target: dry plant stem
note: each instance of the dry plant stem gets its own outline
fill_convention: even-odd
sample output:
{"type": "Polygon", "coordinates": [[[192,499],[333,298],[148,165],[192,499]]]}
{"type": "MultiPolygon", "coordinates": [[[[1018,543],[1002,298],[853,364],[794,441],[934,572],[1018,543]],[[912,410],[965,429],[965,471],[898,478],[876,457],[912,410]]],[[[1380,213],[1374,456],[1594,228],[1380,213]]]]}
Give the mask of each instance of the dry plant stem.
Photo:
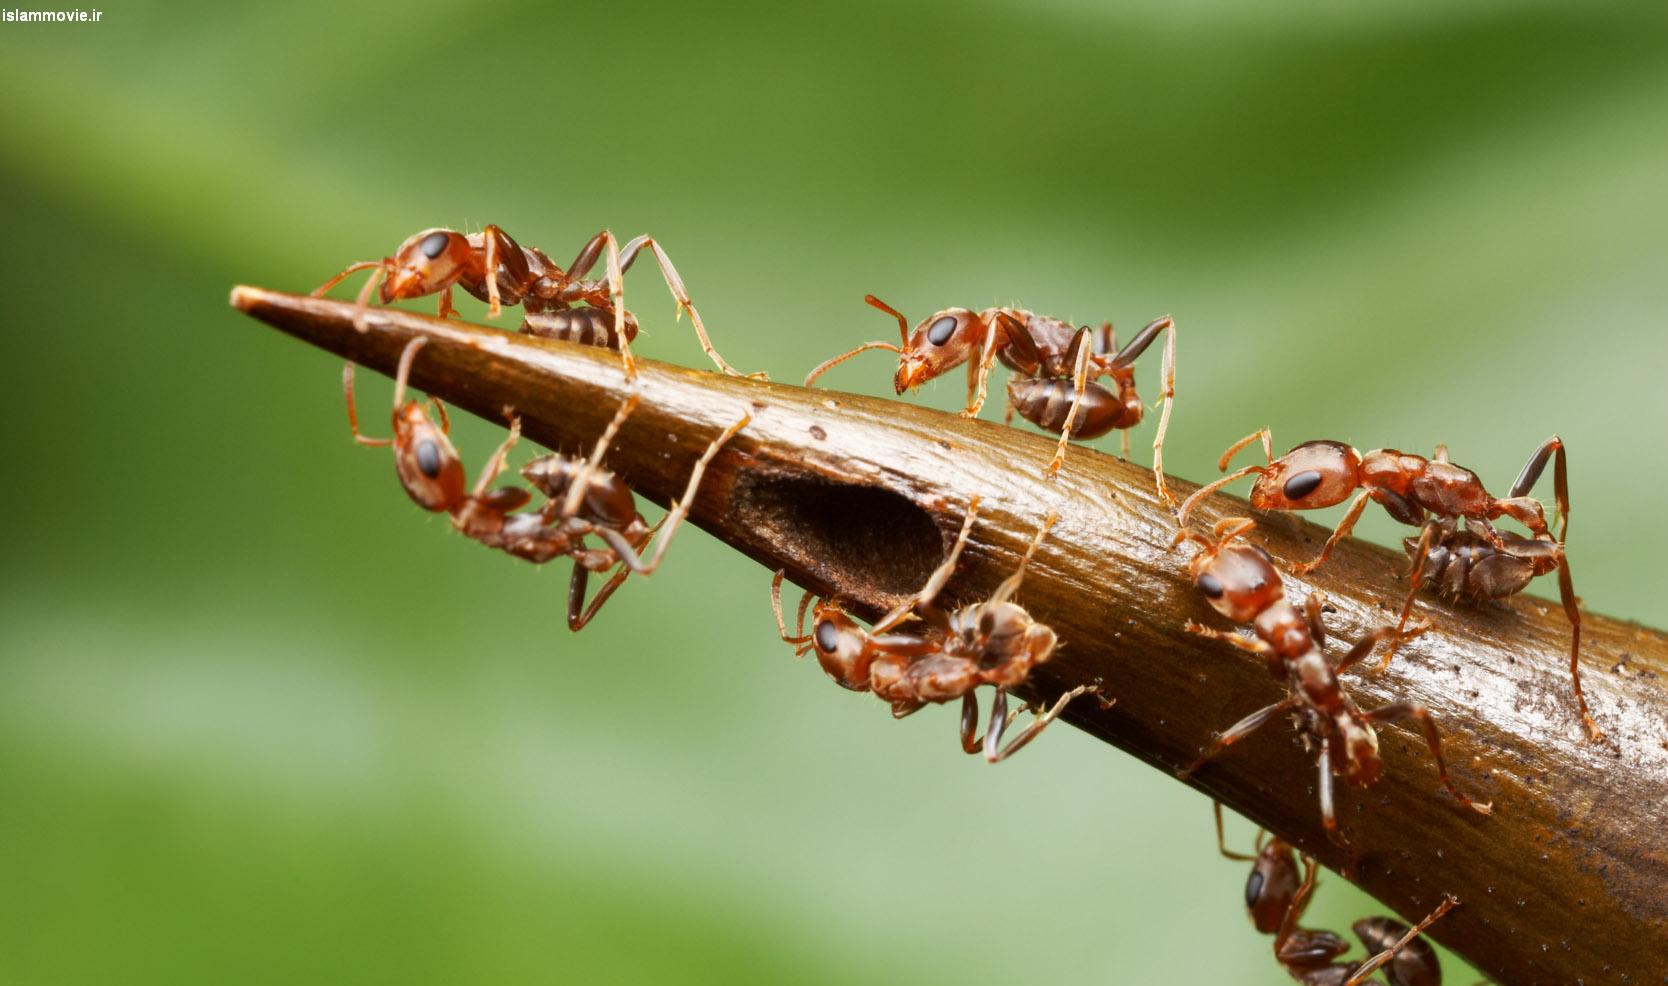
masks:
{"type": "MultiPolygon", "coordinates": [[[[891,401],[734,378],[641,360],[636,381],[643,400],[609,452],[607,465],[663,505],[675,494],[708,441],[750,407],[753,422],[715,458],[689,519],[762,564],[757,596],[709,601],[768,625],[767,571],[781,567],[801,586],[844,597],[871,619],[916,589],[943,557],[973,495],[982,496],[978,522],[946,601],[982,599],[1012,572],[1043,515],[1061,518],[1034,558],[1020,601],[1061,636],[1058,655],[1034,674],[1028,698],[1048,700],[1078,685],[1100,685],[1118,704],[1072,703],[1063,719],[1169,773],[1201,752],[1215,731],[1282,695],[1257,656],[1182,632],[1188,619],[1227,629],[1186,580],[1186,549],[1168,551],[1174,527],[1145,469],[1085,450],[1054,481],[1040,484],[1031,465],[1051,452],[1052,438],[891,401]]],[[[1340,822],[1362,854],[1354,881],[1406,919],[1417,921],[1449,893],[1463,902],[1430,933],[1503,984],[1666,983],[1668,973],[1668,638],[1657,631],[1589,614],[1583,645],[1589,699],[1607,740],[1588,742],[1567,689],[1568,625],[1557,606],[1535,598],[1490,608],[1456,607],[1425,597],[1419,610],[1437,621],[1384,675],[1350,674],[1348,684],[1364,708],[1403,698],[1426,703],[1439,722],[1456,782],[1472,796],[1496,804],[1492,818],[1464,810],[1442,790],[1419,735],[1399,725],[1381,733],[1386,773],[1372,789],[1340,791],[1340,822]]],[[[616,354],[388,309],[372,309],[367,333],[354,332],[352,304],[238,288],[233,304],[292,335],[386,374],[415,334],[429,336],[412,383],[496,423],[505,404],[516,407],[528,437],[554,449],[588,448],[629,391],[616,354]]],[[[1189,783],[1338,870],[1347,860],[1321,833],[1312,759],[1277,725],[1202,768],[1189,783]]],[[[1325,589],[1333,648],[1394,620],[1405,555],[1351,539],[1314,578],[1287,576],[1289,596],[1325,589]]],[[[1253,536],[1284,565],[1311,557],[1328,532],[1291,515],[1265,515],[1253,536]]],[[[1246,511],[1244,502],[1223,496],[1202,505],[1198,523],[1246,511]]],[[[1198,816],[1201,852],[1209,842],[1204,804],[1198,816]]],[[[1090,867],[1089,880],[1117,880],[1090,867]]]]}

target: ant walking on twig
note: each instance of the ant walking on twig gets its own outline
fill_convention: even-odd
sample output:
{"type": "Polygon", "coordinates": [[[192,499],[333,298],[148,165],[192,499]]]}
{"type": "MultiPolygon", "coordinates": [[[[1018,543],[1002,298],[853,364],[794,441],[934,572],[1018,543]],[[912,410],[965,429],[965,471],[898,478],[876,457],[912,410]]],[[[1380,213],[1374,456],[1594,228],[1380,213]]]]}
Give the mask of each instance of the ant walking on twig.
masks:
{"type": "Polygon", "coordinates": [[[1025,682],[1032,668],[1050,659],[1057,643],[1055,633],[1013,602],[1034,552],[1056,519],[1051,514],[1035,535],[1016,570],[989,599],[946,612],[935,604],[936,598],[953,573],[974,522],[979,502],[975,496],[949,556],[919,591],[865,630],[847,613],[838,599],[820,599],[814,608],[812,631],[805,634],[805,615],[815,595],[806,591],[798,606],[796,632],[790,637],[783,616],[780,591],[784,573],[778,570],[772,584],[772,601],[781,638],[795,648],[796,657],[814,649],[820,665],[839,685],[855,691],[870,691],[891,705],[894,718],[906,717],[927,705],[961,699],[960,738],[964,752],[982,752],[987,762],[996,763],[1019,751],[1056,719],[1071,700],[1098,687],[1083,685],[1065,692],[1045,711],[1038,711],[1027,727],[1003,747],[1003,736],[1020,711],[1008,712],[1007,691],[1025,682]],[[979,710],[975,689],[983,684],[996,687],[984,740],[977,738],[979,710]],[[914,615],[927,625],[918,631],[896,629],[914,615]]]}
{"type": "MultiPolygon", "coordinates": [[[[1206,495],[1248,474],[1259,474],[1250,495],[1250,505],[1257,510],[1306,510],[1334,506],[1361,490],[1316,559],[1293,567],[1297,574],[1309,573],[1327,560],[1336,544],[1349,534],[1370,499],[1380,503],[1395,521],[1421,528],[1419,536],[1403,544],[1411,558],[1410,585],[1396,629],[1405,627],[1417,594],[1428,574],[1444,594],[1473,601],[1505,599],[1523,590],[1533,578],[1557,571],[1562,606],[1571,625],[1570,674],[1581,720],[1594,741],[1604,735],[1591,716],[1583,693],[1579,664],[1581,616],[1564,547],[1570,513],[1565,448],[1556,435],[1537,446],[1504,499],[1490,495],[1474,472],[1449,462],[1447,447],[1439,445],[1431,459],[1386,448],[1363,453],[1340,442],[1313,441],[1298,445],[1276,460],[1267,428],[1234,443],[1221,457],[1218,468],[1225,471],[1234,454],[1260,439],[1267,464],[1252,464],[1200,488],[1185,501],[1177,517],[1182,525],[1194,505],[1206,495]],[[1554,462],[1554,488],[1560,526],[1556,539],[1551,535],[1541,502],[1528,495],[1550,460],[1554,462]],[[1511,516],[1531,532],[1528,538],[1495,529],[1493,520],[1511,516]]],[[[1378,668],[1389,667],[1400,640],[1393,641],[1378,668]]]]}
{"type": "Polygon", "coordinates": [[[458,286],[489,305],[489,317],[497,318],[503,305],[521,304],[527,313],[520,331],[619,351],[629,377],[636,372],[629,344],[638,332],[637,320],[623,305],[623,276],[645,248],[653,255],[681,314],[687,310],[703,349],[723,373],[741,375],[716,352],[678,272],[660,245],[648,235],[633,238],[622,250],[611,231],[603,230],[586,243],[568,269],[564,270],[537,248],[524,248],[493,224],[481,232],[469,235],[442,228],[427,229],[408,238],[390,258],[354,263],[312,292],[319,297],[346,277],[360,270],[375,270],[359,293],[355,326],[365,331],[369,294],[381,282],[380,299],[384,303],[439,293],[439,316],[453,316],[452,287],[458,286]],[[600,280],[586,277],[605,254],[607,275],[600,280]]]}
{"type": "Polygon", "coordinates": [[[1353,923],[1352,929],[1371,956],[1361,961],[1339,962],[1334,961],[1352,947],[1343,937],[1330,931],[1318,931],[1299,927],[1316,885],[1316,861],[1306,853],[1301,856],[1302,875],[1299,879],[1298,858],[1289,842],[1259,833],[1254,856],[1233,852],[1225,847],[1221,804],[1215,804],[1218,849],[1229,860],[1254,863],[1245,888],[1245,902],[1254,925],[1260,933],[1274,935],[1274,956],[1293,978],[1306,986],[1360,986],[1381,969],[1391,986],[1441,986],[1441,969],[1435,951],[1419,935],[1459,903],[1450,895],[1412,929],[1391,917],[1368,917],[1353,923]]]}
{"type": "Polygon", "coordinates": [[[657,524],[650,528],[636,510],[633,491],[618,477],[599,466],[608,446],[638,402],[637,394],[627,397],[586,460],[553,453],[531,461],[521,472],[550,500],[540,509],[516,512],[531,500],[531,493],[518,487],[489,488],[504,468],[508,454],[520,437],[520,419],[507,409],[511,429],[472,488],[468,490],[462,460],[448,437],[449,421],[440,403],[433,400],[440,421],[439,425],[419,400],[404,397],[414,357],[428,340],[420,336],[411,340],[401,354],[393,397],[393,435],[389,438],[371,438],[360,433],[354,395],[354,363],[345,364],[343,384],[349,423],[356,443],[374,447],[393,447],[398,477],[411,499],[426,510],[447,513],[458,532],[485,545],[538,564],[564,556],[574,559],[567,613],[570,629],[577,631],[587,624],[630,573],[646,576],[655,571],[688,512],[706,468],[719,449],[751,420],[745,414],[710,443],[693,469],[683,495],[657,524]],[[618,569],[587,606],[584,601],[589,573],[618,569]],[[651,555],[643,552],[658,530],[660,535],[651,555]],[[600,538],[605,547],[588,547],[587,536],[600,538]]]}
{"type": "MultiPolygon", "coordinates": [[[[1214,542],[1192,532],[1178,532],[1173,544],[1190,539],[1200,547],[1190,563],[1192,581],[1216,611],[1236,623],[1251,623],[1256,635],[1248,638],[1188,622],[1185,630],[1228,643],[1263,657],[1272,676],[1287,683],[1290,694],[1281,701],[1257,710],[1214,738],[1209,748],[1177,775],[1185,779],[1211,759],[1283,714],[1293,714],[1307,748],[1317,751],[1318,787],[1322,824],[1330,841],[1349,849],[1339,830],[1334,807],[1333,775],[1352,786],[1366,788],[1378,778],[1381,769],[1375,725],[1406,718],[1418,721],[1442,782],[1460,803],[1486,816],[1492,805],[1471,801],[1449,779],[1436,724],[1423,704],[1403,700],[1363,713],[1344,689],[1338,675],[1370,655],[1379,642],[1402,634],[1385,626],[1367,633],[1335,666],[1324,655],[1323,594],[1310,594],[1301,613],[1285,599],[1283,582],[1267,553],[1255,545],[1234,542],[1255,524],[1248,518],[1232,518],[1216,524],[1214,542]]],[[[1426,629],[1418,626],[1410,636],[1426,629]]]]}
{"type": "Polygon", "coordinates": [[[898,320],[902,345],[872,341],[821,363],[804,379],[807,387],[828,370],[862,352],[880,348],[901,354],[893,385],[900,395],[967,362],[968,394],[962,417],[977,417],[987,394],[989,372],[997,359],[1014,372],[1008,386],[1006,421],[1016,412],[1042,429],[1061,436],[1055,453],[1044,471],[1050,477],[1059,471],[1071,439],[1093,439],[1116,429],[1122,430],[1123,457],[1129,457],[1129,430],[1141,421],[1145,409],[1135,389],[1133,363],[1161,333],[1168,332],[1163,361],[1163,408],[1153,445],[1155,479],[1158,491],[1173,509],[1176,502],[1167,489],[1162,464],[1162,449],[1174,395],[1175,325],[1168,315],[1149,323],[1120,351],[1110,321],[1096,331],[1016,308],[991,308],[978,312],[963,308],[945,309],[922,320],[911,334],[906,317],[871,294],[864,301],[898,320]],[[1110,376],[1112,389],[1095,381],[1110,376]]]}

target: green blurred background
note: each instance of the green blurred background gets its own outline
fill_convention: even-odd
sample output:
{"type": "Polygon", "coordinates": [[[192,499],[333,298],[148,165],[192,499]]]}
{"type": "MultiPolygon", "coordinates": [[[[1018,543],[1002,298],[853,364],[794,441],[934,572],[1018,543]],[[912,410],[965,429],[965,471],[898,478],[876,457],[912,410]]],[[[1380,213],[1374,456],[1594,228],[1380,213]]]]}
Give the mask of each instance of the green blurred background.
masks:
{"type": "MultiPolygon", "coordinates": [[[[539,570],[470,544],[405,500],[386,456],[348,441],[333,360],[232,313],[224,299],[234,281],[301,290],[427,226],[496,224],[563,261],[601,226],[664,241],[729,360],[785,379],[891,324],[860,301],[871,290],[915,317],[940,306],[1015,303],[1080,321],[1178,316],[1180,396],[1168,451],[1174,472],[1201,480],[1225,443],[1266,423],[1282,447],[1316,436],[1424,450],[1439,440],[1498,489],[1551,431],[1572,449],[1576,585],[1592,610],[1659,624],[1668,354],[1668,20],[1661,5],[1288,1],[1252,18],[1230,2],[903,3],[836,6],[559,5],[122,4],[95,25],[0,25],[0,179],[5,207],[0,615],[0,980],[19,983],[398,982],[1287,982],[1239,906],[1244,869],[1215,857],[1205,799],[1068,729],[996,770],[958,754],[949,709],[894,723],[876,700],[842,692],[775,640],[762,570],[691,531],[653,581],[629,585],[582,637],[562,625],[566,564],[539,570]]],[[[645,355],[705,365],[655,277],[632,275],[645,355]]],[[[1341,929],[1373,904],[1332,876],[1311,923],[1341,929]]],[[[884,393],[891,364],[878,354],[837,370],[829,385],[884,393]]],[[[458,440],[473,469],[498,433],[470,420],[458,440]]],[[[1375,511],[1362,530],[1383,542],[1402,533],[1375,511]]],[[[917,398],[955,407],[959,379],[917,398]]]]}

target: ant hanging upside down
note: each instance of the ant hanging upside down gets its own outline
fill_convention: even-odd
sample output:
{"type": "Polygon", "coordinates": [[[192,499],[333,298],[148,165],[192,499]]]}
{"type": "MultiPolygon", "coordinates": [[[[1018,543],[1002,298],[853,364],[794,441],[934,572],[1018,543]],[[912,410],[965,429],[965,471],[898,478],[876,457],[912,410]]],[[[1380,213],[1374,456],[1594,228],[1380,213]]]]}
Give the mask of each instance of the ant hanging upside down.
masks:
{"type": "Polygon", "coordinates": [[[1109,321],[1098,332],[1017,308],[991,308],[978,312],[963,308],[949,308],[926,317],[911,333],[905,316],[870,294],[864,301],[898,320],[902,345],[873,341],[827,360],[812,370],[803,383],[808,387],[826,371],[858,354],[876,348],[900,353],[893,386],[900,395],[967,362],[968,390],[964,417],[977,417],[986,396],[990,369],[998,359],[1014,373],[1008,385],[1007,420],[1014,411],[1040,428],[1060,435],[1058,446],[1044,473],[1050,477],[1059,471],[1071,438],[1090,439],[1121,429],[1124,458],[1129,455],[1129,429],[1140,423],[1145,409],[1134,387],[1134,362],[1161,333],[1168,331],[1163,362],[1163,409],[1153,444],[1155,481],[1159,493],[1173,509],[1176,502],[1166,487],[1161,452],[1174,396],[1175,326],[1169,315],[1152,321],[1120,350],[1109,321]],[[1114,390],[1095,381],[1110,376],[1114,390]]]}
{"type": "Polygon", "coordinates": [[[820,599],[814,608],[812,632],[805,633],[805,616],[814,595],[807,591],[798,604],[796,634],[789,636],[783,616],[780,591],[784,573],[778,570],[772,584],[772,601],[781,638],[794,647],[796,656],[813,649],[821,666],[839,685],[855,691],[870,691],[891,705],[894,717],[903,718],[928,705],[961,699],[960,738],[965,753],[980,752],[992,763],[1008,758],[1040,734],[1075,697],[1099,688],[1081,685],[1064,693],[1004,747],[1001,740],[1019,711],[1008,713],[1007,691],[1025,682],[1032,668],[1050,659],[1057,643],[1054,632],[1013,602],[1032,556],[1056,518],[1051,514],[1033,538],[1016,572],[1002,583],[989,599],[945,613],[934,601],[953,573],[976,517],[979,499],[975,496],[949,556],[918,592],[865,630],[846,612],[838,599],[820,599]],[[975,690],[985,684],[996,688],[984,739],[977,739],[979,711],[975,690]],[[897,630],[912,615],[927,624],[920,630],[897,630]]]}
{"type": "Polygon", "coordinates": [[[681,314],[687,311],[704,351],[725,374],[741,375],[716,352],[678,272],[660,245],[648,235],[636,237],[622,249],[611,232],[605,229],[588,241],[565,271],[537,248],[523,248],[495,225],[488,225],[481,233],[467,235],[443,228],[424,230],[408,238],[390,258],[354,263],[312,292],[320,297],[344,278],[360,270],[375,269],[358,295],[359,312],[354,325],[364,332],[369,296],[380,280],[382,303],[439,294],[439,316],[453,316],[452,287],[458,286],[489,305],[489,317],[497,318],[503,305],[521,304],[527,313],[521,332],[620,351],[628,377],[636,372],[629,345],[638,332],[637,320],[623,305],[623,276],[645,248],[652,253],[681,314]],[[606,278],[593,280],[586,277],[606,253],[606,278]]]}
{"type": "Polygon", "coordinates": [[[441,420],[438,425],[420,401],[404,397],[414,357],[429,340],[420,336],[410,341],[401,354],[393,397],[393,437],[373,438],[360,433],[354,395],[354,364],[348,362],[342,376],[348,419],[355,441],[365,446],[393,447],[397,474],[410,498],[426,510],[448,514],[455,529],[473,540],[540,565],[563,556],[574,560],[568,600],[568,624],[575,632],[585,626],[631,572],[645,577],[655,571],[689,510],[709,461],[751,418],[745,414],[711,442],[694,467],[683,495],[660,522],[650,528],[637,511],[633,492],[623,480],[599,466],[608,446],[638,401],[636,394],[626,399],[586,460],[551,453],[525,465],[522,475],[550,499],[541,509],[516,512],[532,499],[528,491],[512,486],[489,490],[520,436],[520,419],[510,412],[510,434],[494,453],[472,489],[467,489],[463,464],[448,436],[449,421],[440,402],[431,400],[441,420]],[[588,604],[584,602],[589,574],[617,567],[616,572],[588,604]],[[644,556],[644,548],[664,524],[652,555],[644,556]],[[606,547],[588,547],[588,536],[599,538],[606,547]]]}
{"type": "MultiPolygon", "coordinates": [[[[1411,558],[1410,585],[1396,629],[1405,628],[1418,591],[1429,576],[1443,594],[1472,601],[1505,599],[1522,591],[1536,577],[1557,571],[1562,606],[1571,625],[1570,674],[1580,718],[1594,741],[1604,736],[1587,707],[1580,675],[1581,616],[1564,547],[1570,513],[1565,451],[1562,439],[1552,435],[1534,450],[1504,499],[1490,495],[1474,472],[1449,462],[1447,447],[1439,445],[1431,459],[1386,448],[1363,453],[1340,442],[1313,441],[1298,445],[1276,460],[1267,428],[1231,445],[1218,462],[1223,471],[1236,453],[1260,439],[1267,464],[1252,464],[1200,488],[1183,503],[1177,521],[1183,525],[1193,506],[1206,495],[1248,474],[1259,474],[1250,495],[1250,505],[1257,510],[1307,510],[1334,506],[1361,490],[1316,559],[1293,567],[1297,574],[1309,573],[1327,560],[1336,544],[1349,534],[1370,499],[1379,502],[1397,522],[1420,527],[1420,535],[1403,543],[1411,558]],[[1560,522],[1557,539],[1551,535],[1542,504],[1528,494],[1550,461],[1554,461],[1554,489],[1560,522]],[[1498,530],[1491,522],[1509,516],[1530,530],[1530,538],[1498,530]]],[[[1393,640],[1378,668],[1388,667],[1401,640],[1393,640]]]]}
{"type": "Polygon", "coordinates": [[[1441,986],[1441,967],[1434,950],[1418,935],[1459,903],[1449,895],[1413,929],[1390,917],[1370,917],[1355,922],[1352,929],[1368,952],[1377,953],[1361,961],[1335,962],[1351,947],[1343,937],[1332,932],[1310,930],[1299,926],[1316,884],[1316,862],[1310,855],[1301,855],[1302,878],[1292,845],[1274,836],[1264,841],[1260,832],[1254,856],[1227,850],[1223,838],[1221,803],[1215,805],[1218,849],[1229,860],[1254,862],[1245,887],[1245,903],[1257,931],[1276,936],[1273,945],[1277,961],[1303,986],[1360,986],[1381,969],[1391,986],[1441,986]]]}
{"type": "Polygon", "coordinates": [[[1322,824],[1330,841],[1349,849],[1339,830],[1334,807],[1333,776],[1362,789],[1376,781],[1382,769],[1374,725],[1409,718],[1419,722],[1442,783],[1460,803],[1486,816],[1492,805],[1471,801],[1449,780],[1436,725],[1424,706],[1414,702],[1397,702],[1363,713],[1344,689],[1338,675],[1367,657],[1380,641],[1401,635],[1384,626],[1367,634],[1334,666],[1324,655],[1325,631],[1322,622],[1324,595],[1311,593],[1302,612],[1285,599],[1283,582],[1267,553],[1254,545],[1233,542],[1255,525],[1253,520],[1233,517],[1216,525],[1214,542],[1192,532],[1178,532],[1173,544],[1190,539],[1201,548],[1189,563],[1194,584],[1219,613],[1236,623],[1251,623],[1257,636],[1249,638],[1188,622],[1187,631],[1227,642],[1264,658],[1271,676],[1288,683],[1289,697],[1252,713],[1214,739],[1208,749],[1178,775],[1185,778],[1230,746],[1283,715],[1294,713],[1307,748],[1317,751],[1318,785],[1322,824]]]}

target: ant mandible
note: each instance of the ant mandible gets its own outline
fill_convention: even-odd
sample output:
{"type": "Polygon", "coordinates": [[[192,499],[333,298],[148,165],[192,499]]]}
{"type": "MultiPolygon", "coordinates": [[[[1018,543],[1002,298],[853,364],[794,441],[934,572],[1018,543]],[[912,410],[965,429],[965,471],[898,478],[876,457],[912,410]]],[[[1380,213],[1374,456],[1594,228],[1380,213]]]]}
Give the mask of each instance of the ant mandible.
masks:
{"type": "Polygon", "coordinates": [[[796,657],[812,649],[825,672],[844,688],[871,692],[891,705],[894,718],[904,718],[927,705],[961,699],[960,740],[965,753],[981,752],[989,763],[1002,761],[1029,743],[1058,716],[1073,698],[1099,688],[1085,685],[1068,690],[1004,747],[1001,739],[1019,711],[1008,713],[1007,692],[1025,681],[1033,667],[1050,659],[1057,643],[1054,632],[1013,601],[1034,552],[1057,518],[1051,514],[1035,535],[1016,570],[989,599],[945,613],[934,601],[953,573],[976,517],[979,499],[974,497],[947,560],[933,572],[922,589],[865,630],[847,613],[837,598],[816,601],[811,634],[804,633],[806,612],[815,595],[807,591],[799,602],[795,635],[789,636],[783,616],[780,591],[784,573],[778,570],[772,582],[772,601],[781,638],[795,648],[796,657]],[[979,710],[975,689],[983,684],[996,687],[984,740],[976,738],[979,710]],[[928,625],[918,632],[895,629],[913,615],[928,625]]]}
{"type": "Polygon", "coordinates": [[[1316,861],[1306,853],[1301,856],[1303,877],[1298,877],[1298,860],[1290,843],[1259,833],[1254,856],[1228,850],[1224,844],[1221,805],[1215,804],[1218,849],[1229,860],[1254,863],[1245,888],[1245,903],[1257,932],[1274,935],[1275,958],[1295,980],[1308,986],[1360,986],[1382,968],[1390,986],[1441,986],[1441,968],[1434,950],[1419,935],[1459,903],[1450,895],[1412,929],[1389,917],[1369,917],[1353,923],[1352,929],[1370,955],[1365,961],[1335,962],[1351,945],[1339,934],[1302,928],[1299,924],[1315,889],[1316,861]]]}
{"type": "Polygon", "coordinates": [[[636,372],[629,344],[639,330],[634,316],[623,307],[623,276],[645,248],[652,253],[681,314],[687,310],[703,350],[725,374],[741,375],[716,352],[678,272],[660,245],[648,235],[635,237],[622,250],[613,234],[605,228],[588,241],[565,272],[537,248],[523,248],[494,224],[469,235],[443,228],[426,229],[406,239],[392,257],[354,263],[312,292],[320,297],[343,279],[360,270],[375,269],[358,295],[355,325],[364,332],[369,296],[380,280],[382,303],[439,293],[439,316],[453,317],[452,288],[455,284],[489,305],[489,317],[497,318],[503,305],[521,304],[528,314],[520,329],[525,333],[608,348],[620,352],[628,377],[636,372]],[[606,278],[596,280],[585,277],[606,252],[606,278]]]}
{"type": "Polygon", "coordinates": [[[442,421],[438,425],[420,401],[404,399],[411,366],[427,339],[419,336],[408,343],[400,357],[393,398],[393,437],[376,439],[360,433],[354,395],[354,363],[345,364],[343,383],[348,419],[356,443],[374,447],[393,446],[397,475],[411,499],[426,510],[448,514],[456,530],[475,541],[540,565],[561,556],[574,559],[568,599],[568,625],[575,632],[585,626],[630,573],[646,576],[657,570],[672,539],[685,518],[710,460],[751,418],[745,414],[710,443],[694,467],[682,496],[656,525],[649,527],[636,509],[633,491],[617,476],[599,467],[603,454],[639,400],[635,393],[625,400],[586,460],[553,453],[531,461],[522,471],[525,478],[551,499],[539,510],[516,512],[531,500],[529,491],[511,486],[489,490],[520,437],[520,419],[507,409],[511,428],[471,490],[467,488],[462,460],[448,437],[449,421],[439,401],[432,401],[442,421]],[[590,572],[603,572],[618,565],[618,569],[587,606],[584,601],[590,572]],[[600,538],[607,547],[591,549],[584,540],[589,534],[600,538]],[[661,531],[652,554],[644,557],[644,548],[661,531]]]}
{"type": "MultiPolygon", "coordinates": [[[[1249,638],[1187,622],[1186,631],[1226,642],[1264,658],[1271,675],[1288,683],[1289,697],[1252,713],[1215,738],[1208,749],[1177,775],[1185,779],[1218,754],[1284,714],[1293,713],[1307,748],[1317,749],[1318,787],[1322,824],[1331,842],[1349,848],[1339,830],[1334,807],[1333,776],[1362,789],[1373,783],[1382,771],[1374,725],[1402,719],[1418,720],[1442,783],[1461,804],[1487,815],[1492,805],[1469,800],[1449,779],[1435,722],[1422,704],[1403,700],[1363,713],[1344,689],[1338,675],[1370,655],[1377,643],[1400,632],[1384,626],[1367,633],[1335,666],[1324,657],[1323,594],[1311,593],[1301,613],[1285,599],[1283,582],[1267,553],[1255,545],[1234,542],[1255,524],[1248,518],[1232,518],[1216,524],[1214,542],[1192,532],[1177,532],[1173,545],[1189,539],[1201,548],[1190,561],[1191,579],[1215,610],[1235,623],[1251,623],[1256,636],[1249,638]]],[[[1417,627],[1406,636],[1418,635],[1426,628],[1417,627]]]]}
{"type": "Polygon", "coordinates": [[[1162,449],[1174,395],[1175,325],[1170,315],[1152,321],[1120,350],[1110,322],[1104,323],[1098,332],[1017,308],[998,307],[976,312],[963,308],[946,309],[926,317],[911,334],[906,317],[871,294],[864,301],[898,320],[902,345],[872,341],[819,364],[804,380],[808,387],[826,371],[860,353],[876,348],[900,353],[893,386],[900,395],[967,362],[969,391],[962,417],[977,417],[986,397],[989,372],[997,359],[1014,372],[1008,386],[1006,420],[1015,412],[1042,429],[1060,435],[1059,444],[1044,473],[1051,476],[1059,471],[1071,438],[1090,439],[1121,429],[1124,458],[1129,457],[1129,429],[1140,423],[1145,409],[1135,389],[1133,364],[1159,334],[1168,331],[1163,362],[1163,409],[1153,443],[1156,488],[1173,509],[1176,502],[1167,489],[1162,464],[1162,449]],[[1116,387],[1109,388],[1094,381],[1109,376],[1116,387]]]}
{"type": "MultiPolygon", "coordinates": [[[[1380,503],[1395,521],[1422,528],[1418,537],[1403,543],[1411,559],[1410,584],[1396,629],[1405,627],[1418,591],[1429,574],[1445,594],[1474,601],[1504,599],[1521,591],[1536,577],[1557,571],[1562,605],[1571,626],[1570,673],[1581,719],[1593,741],[1604,735],[1591,716],[1582,689],[1579,664],[1581,617],[1565,549],[1569,508],[1565,446],[1558,436],[1549,437],[1534,450],[1504,499],[1491,496],[1474,472],[1449,462],[1447,447],[1438,445],[1431,459],[1386,448],[1363,453],[1338,441],[1310,441],[1275,459],[1269,429],[1263,429],[1232,445],[1218,461],[1222,471],[1236,453],[1260,439],[1267,464],[1252,464],[1200,488],[1184,502],[1177,518],[1183,525],[1194,504],[1208,494],[1248,474],[1260,474],[1250,494],[1250,506],[1260,510],[1306,510],[1333,506],[1361,490],[1315,560],[1292,566],[1297,575],[1310,572],[1326,561],[1337,543],[1350,533],[1370,499],[1380,503]],[[1554,462],[1554,488],[1560,526],[1555,540],[1551,535],[1541,502],[1528,495],[1550,460],[1554,462]],[[1491,521],[1511,516],[1530,530],[1531,538],[1497,530],[1491,521]]],[[[1400,645],[1394,640],[1378,666],[1386,669],[1400,645]]]]}

